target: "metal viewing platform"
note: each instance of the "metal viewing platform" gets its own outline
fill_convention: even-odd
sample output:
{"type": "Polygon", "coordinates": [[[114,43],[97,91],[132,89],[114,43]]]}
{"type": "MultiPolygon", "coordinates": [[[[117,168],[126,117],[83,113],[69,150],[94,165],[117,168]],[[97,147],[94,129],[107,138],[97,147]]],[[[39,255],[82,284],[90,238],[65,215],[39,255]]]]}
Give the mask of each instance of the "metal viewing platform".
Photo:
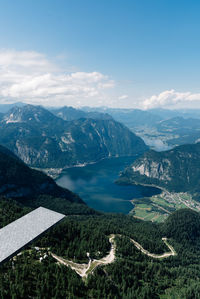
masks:
{"type": "Polygon", "coordinates": [[[12,257],[20,251],[24,246],[28,244],[57,223],[63,219],[66,215],[61,214],[45,208],[40,207],[20,218],[4,227],[0,231],[0,263],[12,257]]]}

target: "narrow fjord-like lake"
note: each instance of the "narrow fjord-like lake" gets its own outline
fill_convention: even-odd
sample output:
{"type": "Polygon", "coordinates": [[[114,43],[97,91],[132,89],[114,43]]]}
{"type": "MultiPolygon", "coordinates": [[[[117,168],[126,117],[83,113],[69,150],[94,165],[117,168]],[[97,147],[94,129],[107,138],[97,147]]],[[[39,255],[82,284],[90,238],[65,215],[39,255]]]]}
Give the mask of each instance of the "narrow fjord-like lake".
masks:
{"type": "Polygon", "coordinates": [[[119,158],[111,158],[102,160],[94,164],[90,164],[84,167],[76,167],[65,169],[61,174],[57,180],[57,184],[70,190],[76,193],[85,201],[87,205],[99,211],[108,212],[123,213],[127,214],[134,208],[130,200],[134,198],[138,198],[159,193],[159,189],[134,185],[135,186],[119,185],[115,184],[116,179],[119,177],[119,173],[127,166],[131,164],[137,157],[121,157],[119,158]]]}

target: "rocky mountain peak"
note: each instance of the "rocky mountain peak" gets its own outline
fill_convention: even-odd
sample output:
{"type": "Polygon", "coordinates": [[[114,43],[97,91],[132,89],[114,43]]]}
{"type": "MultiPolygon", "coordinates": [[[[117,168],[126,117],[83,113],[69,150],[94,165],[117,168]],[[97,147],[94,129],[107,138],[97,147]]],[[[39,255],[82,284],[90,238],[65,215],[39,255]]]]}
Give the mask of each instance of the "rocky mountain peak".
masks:
{"type": "Polygon", "coordinates": [[[52,120],[56,118],[52,113],[40,106],[35,106],[28,104],[22,107],[17,107],[17,106],[10,109],[4,116],[2,120],[2,122],[7,123],[5,124],[12,123],[33,122],[37,122],[38,123],[47,121],[52,120]]]}

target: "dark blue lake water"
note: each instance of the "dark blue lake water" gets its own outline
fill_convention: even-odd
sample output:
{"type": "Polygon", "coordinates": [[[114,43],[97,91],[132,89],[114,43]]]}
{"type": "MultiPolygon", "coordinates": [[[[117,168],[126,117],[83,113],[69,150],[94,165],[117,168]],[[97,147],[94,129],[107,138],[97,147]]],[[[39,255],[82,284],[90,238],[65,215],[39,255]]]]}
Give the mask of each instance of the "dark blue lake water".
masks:
{"type": "Polygon", "coordinates": [[[127,166],[131,164],[137,157],[121,157],[119,158],[111,158],[103,160],[97,163],[88,165],[84,167],[75,167],[64,170],[56,182],[61,186],[67,188],[76,193],[87,203],[87,205],[97,210],[105,212],[112,212],[128,214],[133,207],[133,206],[130,200],[134,198],[138,198],[159,193],[159,190],[155,188],[146,187],[134,185],[135,186],[123,186],[115,184],[116,179],[119,177],[119,173],[127,166]]]}

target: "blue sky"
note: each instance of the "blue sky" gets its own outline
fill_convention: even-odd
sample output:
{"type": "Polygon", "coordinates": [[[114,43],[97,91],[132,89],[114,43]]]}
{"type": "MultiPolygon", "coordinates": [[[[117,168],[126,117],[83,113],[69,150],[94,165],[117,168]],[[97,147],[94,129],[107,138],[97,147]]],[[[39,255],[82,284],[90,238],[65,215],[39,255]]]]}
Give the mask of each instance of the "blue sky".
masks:
{"type": "Polygon", "coordinates": [[[184,0],[85,0],[20,0],[16,1],[6,0],[0,0],[0,91],[0,101],[24,101],[49,105],[72,105],[76,106],[87,105],[95,106],[104,105],[116,107],[150,108],[159,107],[167,108],[186,107],[200,107],[200,20],[199,16],[200,8],[200,2],[195,0],[188,1],[184,0]]]}

